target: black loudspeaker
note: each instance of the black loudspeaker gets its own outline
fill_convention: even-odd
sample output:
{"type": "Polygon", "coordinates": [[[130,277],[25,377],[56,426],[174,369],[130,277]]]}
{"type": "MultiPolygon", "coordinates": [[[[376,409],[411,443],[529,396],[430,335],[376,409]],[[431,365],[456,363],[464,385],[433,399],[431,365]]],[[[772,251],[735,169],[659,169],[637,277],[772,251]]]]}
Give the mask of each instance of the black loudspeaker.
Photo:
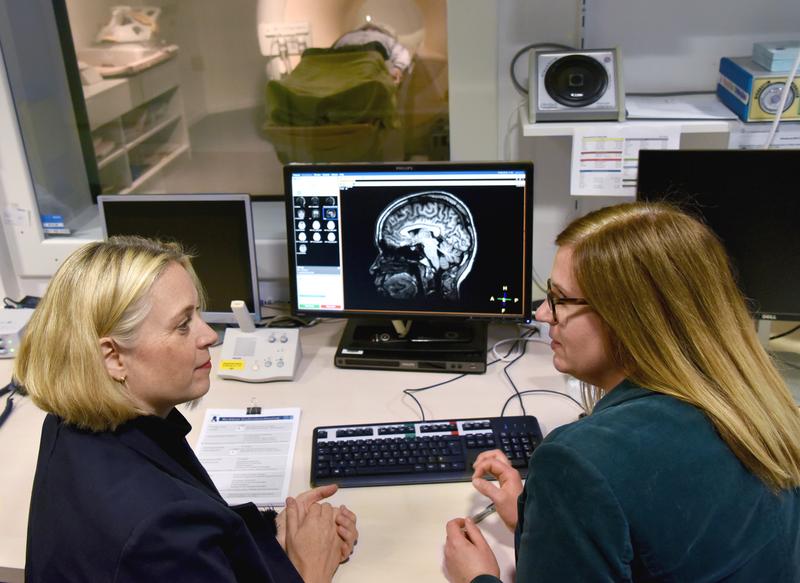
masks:
{"type": "Polygon", "coordinates": [[[622,87],[622,74],[618,50],[614,48],[571,51],[540,50],[533,53],[530,58],[529,93],[529,118],[531,122],[552,121],[623,121],[625,117],[624,94],[622,87]]]}

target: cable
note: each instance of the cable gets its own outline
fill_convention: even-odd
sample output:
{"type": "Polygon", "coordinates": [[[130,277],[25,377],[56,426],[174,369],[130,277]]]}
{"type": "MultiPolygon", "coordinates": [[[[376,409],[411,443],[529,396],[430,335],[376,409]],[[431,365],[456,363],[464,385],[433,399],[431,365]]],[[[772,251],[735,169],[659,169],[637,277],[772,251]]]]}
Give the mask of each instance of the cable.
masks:
{"type": "MultiPolygon", "coordinates": [[[[530,394],[552,394],[569,399],[580,408],[581,412],[585,413],[585,410],[581,403],[571,396],[565,393],[550,389],[531,389],[522,391],[517,395],[512,396],[507,399],[502,408],[500,416],[503,417],[508,406],[515,398],[519,398],[521,405],[522,403],[522,396],[530,394]]],[[[524,407],[523,410],[523,415],[524,414],[524,407]]]]}
{"type": "Polygon", "coordinates": [[[512,349],[516,347],[518,342],[522,341],[522,347],[518,356],[509,362],[503,369],[505,375],[512,387],[515,393],[515,395],[519,400],[523,416],[527,414],[521,395],[516,385],[510,375],[508,371],[512,365],[525,355],[527,344],[527,339],[538,332],[538,328],[534,328],[522,335],[512,346],[512,349]]]}
{"type": "Polygon", "coordinates": [[[527,100],[523,99],[511,112],[507,120],[506,131],[504,142],[504,160],[510,160],[510,139],[512,131],[518,126],[520,122],[519,113],[520,109],[527,104],[527,100]]]}
{"type": "Polygon", "coordinates": [[[800,324],[792,328],[787,331],[774,335],[769,337],[769,340],[773,340],[781,338],[791,334],[800,329],[800,324]]]}
{"type": "Polygon", "coordinates": [[[25,295],[21,300],[15,300],[9,297],[3,297],[3,303],[5,308],[14,309],[26,308],[35,309],[37,306],[41,298],[36,296],[25,295]]]}
{"type": "Polygon", "coordinates": [[[11,382],[0,390],[0,396],[8,394],[5,406],[2,412],[0,412],[0,427],[2,426],[11,414],[13,407],[13,398],[16,393],[24,394],[19,385],[12,379],[11,382]]]}
{"type": "Polygon", "coordinates": [[[492,347],[492,352],[496,359],[503,362],[513,362],[517,357],[515,359],[511,360],[505,357],[500,357],[496,350],[499,345],[510,342],[518,343],[521,342],[538,342],[550,345],[550,341],[540,338],[536,338],[530,337],[539,332],[538,328],[534,328],[529,332],[517,338],[510,338],[498,341],[492,347]]]}
{"type": "Polygon", "coordinates": [[[510,65],[510,77],[513,85],[521,94],[526,95],[528,94],[528,90],[520,84],[516,77],[515,66],[518,59],[525,53],[534,48],[551,48],[569,50],[575,50],[575,48],[566,45],[555,43],[534,43],[525,46],[516,53],[512,59],[510,65]]]}
{"type": "Polygon", "coordinates": [[[774,119],[767,139],[764,145],[764,149],[769,149],[772,143],[782,116],[785,105],[790,91],[793,91],[793,81],[798,69],[800,65],[800,50],[794,62],[793,65],[784,85],[774,119]]]}
{"type": "Polygon", "coordinates": [[[420,411],[422,421],[426,421],[426,419],[423,408],[419,400],[413,395],[416,393],[426,391],[458,380],[466,376],[465,372],[454,377],[438,383],[420,388],[404,389],[402,392],[412,398],[418,407],[420,411]]]}
{"type": "MultiPolygon", "coordinates": [[[[424,387],[403,389],[403,393],[411,398],[417,406],[420,412],[421,420],[426,421],[424,410],[419,400],[414,395],[417,393],[425,391],[445,385],[460,379],[467,375],[463,373],[452,378],[430,385],[424,387]]],[[[520,337],[507,339],[509,341],[515,341],[503,357],[499,357],[487,363],[487,367],[502,361],[509,356],[516,347],[516,343],[525,337],[533,334],[538,333],[538,328],[533,328],[520,337]]],[[[501,340],[492,347],[492,351],[496,356],[495,347],[498,345],[505,342],[505,340],[501,340]]],[[[524,349],[517,358],[518,360],[524,353],[524,349]]],[[[512,380],[512,387],[514,385],[512,380]]]]}
{"type": "Polygon", "coordinates": [[[309,328],[316,325],[320,322],[320,318],[307,319],[284,314],[280,314],[262,319],[265,323],[260,326],[265,328],[280,327],[309,328]]]}

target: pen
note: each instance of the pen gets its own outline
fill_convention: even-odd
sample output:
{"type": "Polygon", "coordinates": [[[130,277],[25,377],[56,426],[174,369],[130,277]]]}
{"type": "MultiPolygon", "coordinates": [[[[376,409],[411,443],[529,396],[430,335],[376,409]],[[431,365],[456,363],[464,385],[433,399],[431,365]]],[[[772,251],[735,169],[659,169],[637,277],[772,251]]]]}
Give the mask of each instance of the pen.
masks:
{"type": "Polygon", "coordinates": [[[477,524],[496,511],[494,503],[491,503],[483,510],[472,516],[471,519],[473,523],[477,524]]]}

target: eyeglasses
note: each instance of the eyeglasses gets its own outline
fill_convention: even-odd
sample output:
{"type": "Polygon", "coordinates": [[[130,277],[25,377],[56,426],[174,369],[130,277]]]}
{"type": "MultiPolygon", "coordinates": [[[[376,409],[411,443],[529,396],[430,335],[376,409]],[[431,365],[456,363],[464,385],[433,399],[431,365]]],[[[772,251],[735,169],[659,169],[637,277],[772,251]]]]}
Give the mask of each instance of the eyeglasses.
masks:
{"type": "Polygon", "coordinates": [[[561,304],[574,305],[589,305],[589,302],[585,298],[557,297],[553,292],[550,278],[547,282],[546,299],[553,318],[553,323],[557,325],[558,321],[556,310],[556,306],[561,304]]]}

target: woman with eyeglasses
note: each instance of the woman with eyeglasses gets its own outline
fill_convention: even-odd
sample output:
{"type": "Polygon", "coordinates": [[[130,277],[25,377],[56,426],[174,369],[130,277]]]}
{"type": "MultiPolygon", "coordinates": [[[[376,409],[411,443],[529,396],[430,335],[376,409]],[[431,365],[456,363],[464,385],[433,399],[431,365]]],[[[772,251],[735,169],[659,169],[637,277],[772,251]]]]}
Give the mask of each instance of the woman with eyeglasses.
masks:
{"type": "MultiPolygon", "coordinates": [[[[787,388],[760,343],[720,241],[705,225],[664,204],[628,203],[595,211],[571,223],[555,240],[558,247],[545,301],[536,312],[537,320],[550,324],[554,368],[600,388],[602,396],[589,416],[552,431],[532,455],[525,489],[518,473],[499,450],[482,454],[475,463],[473,485],[493,501],[504,523],[516,532],[517,582],[665,581],[794,582],[800,580],[800,414],[787,388]],[[488,473],[498,479],[498,486],[481,478],[488,473]]],[[[451,581],[481,583],[499,580],[497,560],[477,526],[467,518],[448,522],[445,562],[451,581]]]]}

